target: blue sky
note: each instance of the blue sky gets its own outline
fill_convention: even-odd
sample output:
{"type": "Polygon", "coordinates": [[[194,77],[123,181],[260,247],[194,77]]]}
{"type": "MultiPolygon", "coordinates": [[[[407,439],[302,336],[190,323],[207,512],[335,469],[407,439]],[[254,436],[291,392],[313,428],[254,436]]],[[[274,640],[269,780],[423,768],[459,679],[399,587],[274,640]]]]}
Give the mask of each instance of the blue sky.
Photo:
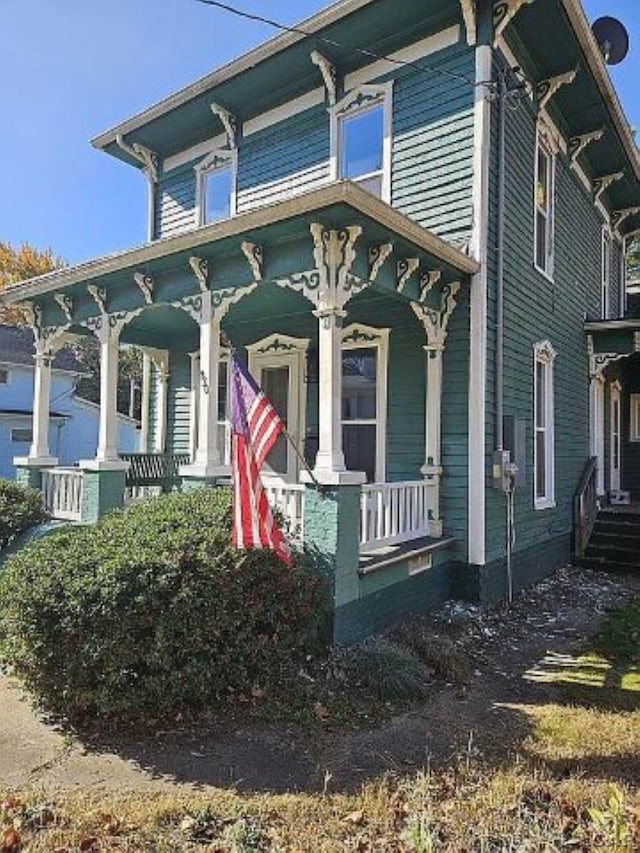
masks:
{"type": "MultiPolygon", "coordinates": [[[[55,252],[72,263],[143,242],[146,236],[146,187],[143,177],[134,169],[90,147],[89,139],[274,34],[272,28],[241,20],[191,0],[112,0],[108,4],[86,0],[1,0],[0,23],[3,36],[0,52],[0,114],[3,118],[0,146],[0,240],[16,243],[26,240],[39,247],[51,246],[55,252]]],[[[621,18],[631,33],[632,51],[624,64],[613,69],[613,77],[631,124],[640,130],[640,2],[636,0],[582,0],[590,20],[607,13],[621,18]]],[[[237,6],[292,24],[328,4],[323,0],[236,0],[237,6]]]]}

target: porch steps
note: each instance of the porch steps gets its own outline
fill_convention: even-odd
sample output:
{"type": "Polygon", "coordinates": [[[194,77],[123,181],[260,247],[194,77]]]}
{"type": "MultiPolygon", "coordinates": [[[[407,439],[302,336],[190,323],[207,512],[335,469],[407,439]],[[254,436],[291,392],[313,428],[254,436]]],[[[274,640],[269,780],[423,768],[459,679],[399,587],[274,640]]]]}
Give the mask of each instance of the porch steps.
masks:
{"type": "Polygon", "coordinates": [[[640,514],[628,511],[614,510],[604,510],[599,513],[584,557],[577,561],[582,566],[619,573],[640,575],[640,514]]]}

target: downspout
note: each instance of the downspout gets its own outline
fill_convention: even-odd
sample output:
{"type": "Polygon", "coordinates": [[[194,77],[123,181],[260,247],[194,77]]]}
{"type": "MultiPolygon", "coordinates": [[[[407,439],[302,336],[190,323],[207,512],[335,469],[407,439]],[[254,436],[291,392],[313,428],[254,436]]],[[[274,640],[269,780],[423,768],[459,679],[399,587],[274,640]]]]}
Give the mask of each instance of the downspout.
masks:
{"type": "Polygon", "coordinates": [[[499,114],[498,183],[497,216],[497,270],[496,293],[496,348],[495,371],[496,404],[495,419],[495,447],[497,452],[502,453],[504,449],[504,246],[505,242],[506,152],[506,98],[508,94],[508,87],[506,81],[506,72],[501,70],[497,84],[497,98],[499,114]]]}

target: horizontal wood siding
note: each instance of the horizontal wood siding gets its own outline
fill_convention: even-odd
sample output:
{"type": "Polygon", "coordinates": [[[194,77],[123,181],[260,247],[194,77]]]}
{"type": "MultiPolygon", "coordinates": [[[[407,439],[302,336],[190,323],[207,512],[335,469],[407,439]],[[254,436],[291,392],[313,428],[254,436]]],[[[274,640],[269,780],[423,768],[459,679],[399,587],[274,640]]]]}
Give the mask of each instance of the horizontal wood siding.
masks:
{"type": "Polygon", "coordinates": [[[189,163],[160,176],[156,189],[155,234],[156,238],[168,237],[192,228],[197,225],[196,216],[196,174],[194,168],[195,163],[189,163]]]}
{"type": "Polygon", "coordinates": [[[168,453],[186,453],[190,452],[191,362],[188,353],[170,351],[169,360],[168,408],[167,419],[167,444],[166,449],[168,453]]]}
{"type": "MultiPolygon", "coordinates": [[[[583,326],[584,311],[598,312],[600,296],[602,222],[590,196],[571,169],[566,157],[560,153],[556,161],[555,275],[552,283],[533,267],[535,116],[528,100],[507,114],[507,165],[505,283],[505,413],[526,421],[527,460],[526,483],[516,494],[516,552],[535,547],[544,548],[547,540],[570,532],[572,523],[572,498],[589,452],[589,386],[586,338],[583,326]],[[555,365],[555,509],[534,510],[534,399],[533,395],[534,343],[549,339],[558,353],[555,365]]],[[[505,497],[489,487],[487,491],[487,561],[504,555],[506,538],[505,497]]],[[[494,444],[495,388],[494,384],[495,334],[490,334],[488,410],[488,451],[494,444]]],[[[489,267],[489,330],[495,326],[495,258],[489,267]]],[[[496,207],[495,183],[493,188],[490,245],[496,245],[496,207]]],[[[495,153],[498,142],[494,123],[493,145],[495,153]]]]}

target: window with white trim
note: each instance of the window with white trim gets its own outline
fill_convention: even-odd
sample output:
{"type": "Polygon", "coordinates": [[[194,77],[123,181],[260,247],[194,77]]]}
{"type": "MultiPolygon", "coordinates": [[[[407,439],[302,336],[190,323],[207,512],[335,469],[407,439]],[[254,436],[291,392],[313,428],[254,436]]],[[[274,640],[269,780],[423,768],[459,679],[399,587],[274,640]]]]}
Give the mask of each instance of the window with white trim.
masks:
{"type": "Polygon", "coordinates": [[[32,428],[13,428],[11,431],[11,439],[12,443],[25,444],[31,444],[33,441],[33,433],[32,428]]]}
{"type": "Polygon", "coordinates": [[[611,258],[612,254],[611,247],[611,238],[604,226],[602,232],[601,271],[601,313],[602,319],[609,319],[610,313],[611,270],[611,258]]]}
{"type": "Polygon", "coordinates": [[[334,178],[354,181],[363,188],[387,202],[391,201],[391,155],[392,109],[391,84],[384,84],[380,86],[364,85],[347,94],[331,111],[332,130],[332,155],[334,178]]]}
{"type": "Polygon", "coordinates": [[[624,240],[619,247],[619,261],[620,265],[619,270],[620,281],[619,294],[619,317],[621,318],[625,316],[627,308],[627,261],[624,240]]]}
{"type": "Polygon", "coordinates": [[[0,368],[0,385],[4,385],[8,384],[9,380],[9,373],[8,369],[4,368],[0,368]]]}
{"type": "Polygon", "coordinates": [[[214,151],[196,167],[198,190],[198,217],[200,226],[227,219],[235,214],[235,197],[236,165],[237,159],[235,150],[225,150],[214,151]]]}
{"type": "Polygon", "coordinates": [[[534,345],[534,497],[536,510],[555,506],[555,434],[554,411],[554,365],[556,353],[549,340],[534,345]]]}
{"type": "Polygon", "coordinates": [[[344,331],[342,347],[342,419],[343,449],[347,470],[364,471],[368,482],[385,482],[387,394],[387,370],[388,330],[371,328],[360,325],[352,325],[344,331]]]}
{"type": "Polygon", "coordinates": [[[630,394],[630,441],[635,442],[640,442],[640,394],[630,394]]]}
{"type": "Polygon", "coordinates": [[[554,249],[555,187],[555,158],[542,134],[538,133],[536,145],[535,180],[534,230],[535,252],[534,264],[539,271],[549,278],[553,276],[554,249]]]}

